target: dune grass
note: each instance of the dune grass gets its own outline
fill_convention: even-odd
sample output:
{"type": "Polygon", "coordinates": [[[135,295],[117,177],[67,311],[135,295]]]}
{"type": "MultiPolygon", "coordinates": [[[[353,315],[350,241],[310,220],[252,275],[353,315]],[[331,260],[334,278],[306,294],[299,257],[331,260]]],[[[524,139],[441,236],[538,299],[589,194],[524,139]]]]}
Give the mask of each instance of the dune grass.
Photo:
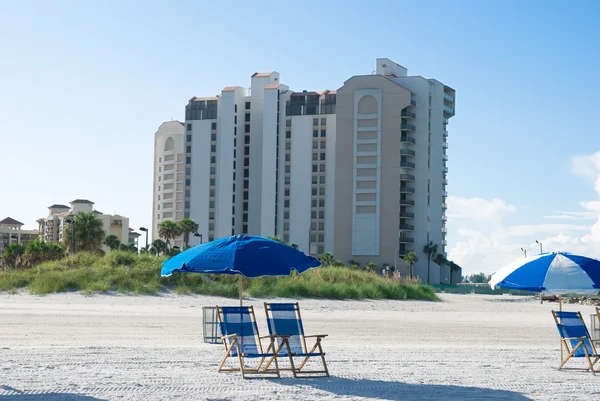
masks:
{"type": "MultiPolygon", "coordinates": [[[[79,291],[86,294],[112,292],[131,294],[156,294],[166,291],[174,291],[180,294],[202,294],[223,296],[234,298],[238,297],[238,276],[190,274],[175,274],[169,278],[160,277],[160,269],[165,258],[115,251],[103,257],[83,253],[62,260],[44,263],[27,270],[6,271],[0,274],[0,291],[14,292],[20,289],[28,289],[31,294],[42,295],[70,291],[79,291]]],[[[288,277],[266,277],[254,279],[243,279],[244,293],[254,297],[279,297],[298,298],[307,297],[337,299],[407,299],[438,300],[433,288],[427,285],[407,281],[386,279],[375,274],[343,267],[324,267],[311,270],[300,275],[295,273],[288,277]]]]}

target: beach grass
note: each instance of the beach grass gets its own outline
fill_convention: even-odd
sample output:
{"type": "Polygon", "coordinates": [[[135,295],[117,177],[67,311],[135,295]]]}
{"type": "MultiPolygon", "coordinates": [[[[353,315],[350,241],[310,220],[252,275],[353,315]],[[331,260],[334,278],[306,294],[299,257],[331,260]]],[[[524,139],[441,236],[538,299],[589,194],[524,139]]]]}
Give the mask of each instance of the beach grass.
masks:
{"type": "MultiPolygon", "coordinates": [[[[173,291],[179,294],[202,294],[229,297],[234,298],[238,297],[239,280],[238,276],[179,273],[166,278],[160,276],[160,270],[165,258],[120,251],[112,251],[104,257],[83,253],[57,261],[43,263],[30,269],[5,271],[0,274],[0,291],[9,292],[25,289],[36,295],[42,295],[70,291],[77,291],[87,294],[113,292],[128,294],[157,294],[168,291],[173,291]]],[[[316,269],[312,269],[302,274],[293,273],[288,277],[265,277],[253,279],[243,279],[244,293],[254,297],[267,297],[347,299],[392,299],[439,300],[431,286],[408,280],[387,279],[373,273],[342,267],[323,267],[316,269]]]]}

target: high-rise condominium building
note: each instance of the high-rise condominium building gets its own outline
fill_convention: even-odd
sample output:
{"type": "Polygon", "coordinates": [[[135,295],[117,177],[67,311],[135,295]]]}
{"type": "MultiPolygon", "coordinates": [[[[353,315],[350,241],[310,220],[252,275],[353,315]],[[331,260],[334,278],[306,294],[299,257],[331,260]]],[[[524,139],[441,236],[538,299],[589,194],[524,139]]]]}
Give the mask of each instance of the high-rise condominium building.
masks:
{"type": "MultiPolygon", "coordinates": [[[[294,92],[281,83],[278,72],[256,73],[251,76],[251,90],[236,86],[225,87],[216,97],[191,98],[186,108],[184,136],[172,129],[162,142],[156,142],[155,162],[164,156],[162,146],[171,138],[176,145],[181,137],[185,141],[183,147],[174,147],[176,155],[183,149],[181,172],[185,174],[172,184],[183,183],[183,206],[183,216],[196,220],[204,241],[240,233],[268,236],[276,235],[315,256],[329,251],[345,263],[352,260],[363,265],[369,262],[395,264],[400,273],[408,274],[408,266],[400,260],[411,250],[420,258],[414,271],[422,280],[437,283],[449,281],[449,270],[432,263],[429,272],[423,247],[430,242],[438,246],[438,253],[445,254],[446,239],[447,131],[448,119],[454,115],[455,90],[438,81],[408,74],[405,68],[387,59],[378,59],[376,74],[350,77],[339,90],[294,92]]],[[[165,219],[164,194],[160,201],[158,188],[170,172],[155,169],[155,217],[165,219]]],[[[190,243],[198,243],[201,239],[195,236],[190,243]]],[[[179,168],[178,162],[171,169],[179,168]]]]}
{"type": "MultiPolygon", "coordinates": [[[[185,172],[185,149],[184,124],[178,121],[170,121],[162,124],[155,134],[155,142],[153,204],[152,240],[159,239],[158,226],[162,221],[167,220],[180,221],[183,217],[185,172]]],[[[178,238],[173,241],[172,245],[182,247],[182,239],[178,238]]],[[[189,203],[189,188],[185,188],[185,194],[187,198],[186,204],[189,203]]],[[[188,167],[187,172],[188,178],[192,173],[188,167]]]]}

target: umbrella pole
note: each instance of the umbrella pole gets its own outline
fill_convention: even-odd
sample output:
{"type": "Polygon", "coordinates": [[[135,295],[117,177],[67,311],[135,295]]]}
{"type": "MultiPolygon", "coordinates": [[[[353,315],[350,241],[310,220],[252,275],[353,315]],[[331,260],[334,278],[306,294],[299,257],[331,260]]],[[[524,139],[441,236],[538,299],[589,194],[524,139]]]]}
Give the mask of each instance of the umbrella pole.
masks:
{"type": "Polygon", "coordinates": [[[240,274],[239,281],[239,296],[240,306],[242,306],[243,290],[243,286],[242,277],[240,274]]]}
{"type": "MultiPolygon", "coordinates": [[[[562,311],[562,296],[560,295],[558,296],[559,304],[559,311],[563,312],[562,311]]],[[[560,340],[560,345],[561,357],[561,361],[563,361],[563,342],[564,341],[560,340]]]]}

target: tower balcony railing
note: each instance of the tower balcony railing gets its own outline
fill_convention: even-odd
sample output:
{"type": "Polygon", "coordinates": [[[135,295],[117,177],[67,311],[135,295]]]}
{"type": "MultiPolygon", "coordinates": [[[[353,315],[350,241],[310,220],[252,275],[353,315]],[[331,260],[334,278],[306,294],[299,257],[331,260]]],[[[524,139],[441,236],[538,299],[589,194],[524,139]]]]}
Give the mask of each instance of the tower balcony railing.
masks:
{"type": "Polygon", "coordinates": [[[410,224],[399,224],[399,229],[401,230],[408,231],[412,231],[414,230],[415,226],[410,224]]]}
{"type": "Polygon", "coordinates": [[[411,124],[405,123],[406,124],[401,124],[401,130],[408,131],[412,131],[413,133],[416,129],[416,127],[415,126],[411,124]]]}
{"type": "Polygon", "coordinates": [[[401,115],[402,117],[414,119],[416,118],[416,114],[413,112],[406,110],[402,110],[401,115]]]}
{"type": "Polygon", "coordinates": [[[406,186],[400,186],[400,192],[403,193],[415,193],[415,189],[414,187],[406,186]]]}
{"type": "Polygon", "coordinates": [[[415,151],[411,149],[406,149],[402,148],[404,149],[400,149],[400,155],[409,156],[415,156],[415,151]]]}
{"type": "Polygon", "coordinates": [[[409,143],[413,144],[417,143],[416,142],[415,138],[412,137],[407,134],[403,133],[401,136],[401,142],[409,143]]]}
{"type": "Polygon", "coordinates": [[[410,162],[406,161],[401,161],[400,166],[404,168],[409,168],[414,169],[415,167],[415,163],[410,162]]]}
{"type": "Polygon", "coordinates": [[[400,180],[403,181],[415,181],[415,176],[411,174],[400,174],[400,180]]]}

